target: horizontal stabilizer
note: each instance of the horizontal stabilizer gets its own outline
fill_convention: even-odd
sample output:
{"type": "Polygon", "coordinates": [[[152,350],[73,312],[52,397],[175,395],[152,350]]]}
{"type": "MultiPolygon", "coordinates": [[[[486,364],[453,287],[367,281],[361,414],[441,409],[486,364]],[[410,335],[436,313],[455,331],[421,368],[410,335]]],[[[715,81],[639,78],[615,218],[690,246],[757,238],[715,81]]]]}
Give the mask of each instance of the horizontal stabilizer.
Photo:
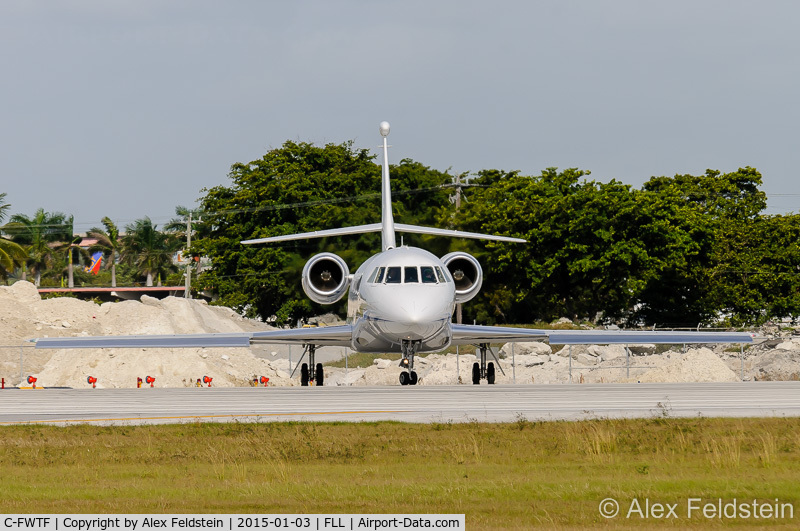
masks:
{"type": "Polygon", "coordinates": [[[483,234],[453,230],[394,223],[394,227],[396,231],[401,232],[452,237],[462,238],[490,240],[519,243],[524,243],[528,240],[504,236],[483,234]]]}
{"type": "MultiPolygon", "coordinates": [[[[247,240],[239,242],[243,244],[251,244],[270,243],[295,240],[329,237],[376,232],[381,232],[382,224],[372,224],[317,231],[247,240]]],[[[461,231],[394,223],[394,231],[401,232],[452,237],[501,241],[519,243],[526,243],[524,239],[502,236],[481,234],[461,231]]]]}
{"type": "Polygon", "coordinates": [[[380,232],[382,228],[381,224],[370,224],[366,225],[356,226],[302,233],[276,236],[242,241],[239,243],[248,245],[252,244],[269,243],[296,240],[339,236],[357,234],[363,233],[380,232]]]}

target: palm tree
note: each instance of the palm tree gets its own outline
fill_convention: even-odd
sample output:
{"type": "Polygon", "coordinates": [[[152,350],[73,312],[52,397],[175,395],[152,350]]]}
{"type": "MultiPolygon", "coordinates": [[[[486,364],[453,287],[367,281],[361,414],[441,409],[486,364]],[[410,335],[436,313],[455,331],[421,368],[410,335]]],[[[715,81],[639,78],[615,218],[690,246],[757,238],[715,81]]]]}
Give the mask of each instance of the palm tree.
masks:
{"type": "MultiPolygon", "coordinates": [[[[9,273],[13,272],[17,267],[24,266],[27,255],[25,249],[16,243],[0,236],[0,274],[7,286],[9,273]]],[[[0,223],[4,219],[11,205],[5,202],[6,193],[0,193],[0,223]]]]}
{"type": "Polygon", "coordinates": [[[74,284],[73,265],[76,252],[79,258],[81,256],[88,260],[90,253],[80,246],[83,237],[74,234],[73,225],[73,216],[70,216],[67,221],[67,226],[65,230],[69,237],[64,241],[58,243],[55,247],[55,251],[66,252],[67,256],[68,287],[73,288],[74,284]]]}
{"type": "Polygon", "coordinates": [[[116,287],[116,262],[119,255],[122,243],[119,237],[119,230],[112,220],[108,217],[104,217],[101,221],[105,228],[105,230],[96,227],[87,231],[87,236],[93,238],[97,239],[97,243],[90,247],[91,252],[101,251],[104,256],[108,256],[106,263],[106,267],[111,267],[112,281],[112,287],[116,287]]]}
{"type": "Polygon", "coordinates": [[[61,241],[72,240],[71,225],[64,214],[59,212],[49,213],[40,208],[32,217],[20,214],[15,214],[10,218],[10,222],[3,227],[3,231],[10,236],[11,240],[26,247],[28,252],[27,266],[35,276],[35,286],[40,286],[42,273],[53,265],[55,254],[55,250],[51,244],[61,241]]]}
{"type": "Polygon", "coordinates": [[[153,286],[153,276],[165,272],[172,267],[172,255],[181,247],[181,242],[172,235],[157,230],[157,226],[153,225],[148,216],[126,226],[126,233],[122,239],[123,247],[121,255],[121,259],[135,266],[140,274],[146,276],[146,286],[153,286]]]}
{"type": "Polygon", "coordinates": [[[27,251],[21,246],[8,239],[0,237],[0,276],[4,281],[7,286],[8,282],[8,275],[19,267],[24,267],[27,257],[27,251]]]}

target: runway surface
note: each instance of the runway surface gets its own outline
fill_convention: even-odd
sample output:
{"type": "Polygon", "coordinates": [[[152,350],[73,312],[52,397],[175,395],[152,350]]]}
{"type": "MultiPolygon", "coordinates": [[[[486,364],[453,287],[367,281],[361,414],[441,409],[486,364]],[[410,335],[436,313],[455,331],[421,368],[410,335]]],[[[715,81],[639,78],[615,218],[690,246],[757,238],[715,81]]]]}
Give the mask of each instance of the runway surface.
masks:
{"type": "Polygon", "coordinates": [[[746,383],[530,385],[467,386],[274,388],[88,389],[0,390],[0,424],[29,423],[65,424],[83,423],[104,424],[131,424],[185,422],[274,421],[366,421],[389,420],[408,422],[511,422],[523,417],[529,420],[568,420],[603,418],[677,416],[734,417],[757,416],[800,416],[800,382],[752,382],[746,383]]]}

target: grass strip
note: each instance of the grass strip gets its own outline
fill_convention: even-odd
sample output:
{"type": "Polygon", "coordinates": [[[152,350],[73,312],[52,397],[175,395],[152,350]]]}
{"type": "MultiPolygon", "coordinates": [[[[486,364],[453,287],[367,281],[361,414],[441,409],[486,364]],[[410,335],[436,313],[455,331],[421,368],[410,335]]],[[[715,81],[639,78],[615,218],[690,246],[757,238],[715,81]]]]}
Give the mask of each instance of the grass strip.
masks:
{"type": "MultiPolygon", "coordinates": [[[[682,519],[671,521],[644,519],[603,519],[598,512],[599,501],[612,496],[626,509],[633,498],[685,505],[689,497],[792,502],[800,499],[800,419],[683,419],[665,418],[568,422],[531,422],[523,418],[510,424],[297,423],[194,423],[174,425],[102,427],[85,425],[62,427],[36,425],[0,427],[0,510],[4,513],[466,513],[468,529],[525,529],[533,527],[619,527],[752,525],[754,520],[682,519]]],[[[785,519],[760,522],[796,526],[796,521],[785,519]]]]}

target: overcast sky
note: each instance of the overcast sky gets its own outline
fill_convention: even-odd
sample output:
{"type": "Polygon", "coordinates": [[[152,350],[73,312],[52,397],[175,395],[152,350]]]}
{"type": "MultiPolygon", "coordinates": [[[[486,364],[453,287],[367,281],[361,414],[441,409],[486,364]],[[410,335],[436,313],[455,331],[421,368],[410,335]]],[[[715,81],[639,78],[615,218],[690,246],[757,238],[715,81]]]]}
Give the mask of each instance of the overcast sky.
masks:
{"type": "Polygon", "coordinates": [[[392,124],[390,162],[409,157],[437,169],[458,172],[495,168],[537,174],[545,167],[580,167],[602,182],[613,178],[638,187],[652,175],[702,174],[707,167],[729,172],[747,164],[761,170],[772,213],[797,212],[800,199],[798,132],[800,125],[800,1],[483,1],[298,0],[294,2],[169,0],[4,0],[0,5],[0,102],[0,188],[14,213],[32,214],[38,208],[75,215],[77,231],[84,231],[108,215],[122,226],[147,214],[160,225],[173,216],[175,205],[194,206],[203,188],[227,183],[231,163],[252,161],[288,139],[322,143],[354,140],[356,147],[378,148],[378,122],[387,120],[392,124]]]}

